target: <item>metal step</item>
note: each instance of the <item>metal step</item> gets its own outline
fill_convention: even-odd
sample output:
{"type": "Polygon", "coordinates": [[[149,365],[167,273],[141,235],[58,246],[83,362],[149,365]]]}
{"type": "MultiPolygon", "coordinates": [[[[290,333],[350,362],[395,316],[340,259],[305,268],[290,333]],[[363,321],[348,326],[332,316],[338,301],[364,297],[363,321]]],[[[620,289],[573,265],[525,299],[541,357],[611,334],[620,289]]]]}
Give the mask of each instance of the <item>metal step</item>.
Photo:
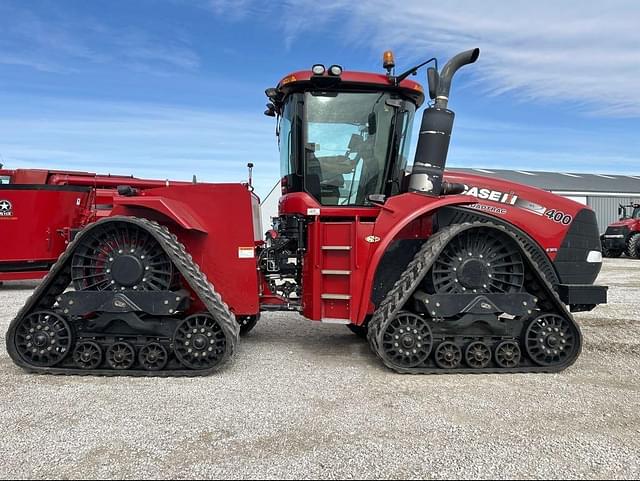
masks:
{"type": "Polygon", "coordinates": [[[323,318],[322,317],[321,322],[329,324],[341,324],[346,325],[351,324],[351,320],[349,319],[335,318],[323,318]]]}
{"type": "Polygon", "coordinates": [[[326,300],[349,300],[351,299],[351,295],[343,294],[331,294],[327,293],[321,295],[321,299],[326,300]]]}
{"type": "Polygon", "coordinates": [[[350,275],[352,271],[348,270],[335,270],[325,269],[320,272],[324,275],[350,275]]]}

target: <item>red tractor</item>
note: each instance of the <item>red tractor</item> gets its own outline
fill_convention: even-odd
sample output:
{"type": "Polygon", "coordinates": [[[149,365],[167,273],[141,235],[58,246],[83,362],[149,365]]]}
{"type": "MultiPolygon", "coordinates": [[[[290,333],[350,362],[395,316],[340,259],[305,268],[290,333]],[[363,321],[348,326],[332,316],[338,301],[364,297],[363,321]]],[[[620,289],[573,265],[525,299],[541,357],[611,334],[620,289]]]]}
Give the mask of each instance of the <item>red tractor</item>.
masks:
{"type": "Polygon", "coordinates": [[[99,175],[93,173],[31,169],[7,170],[0,167],[0,237],[3,241],[3,248],[0,254],[0,282],[42,278],[64,250],[73,235],[89,223],[110,215],[118,187],[141,190],[185,183],[181,182],[152,180],[121,176],[99,175]]]}
{"type": "Polygon", "coordinates": [[[620,205],[619,210],[620,220],[609,225],[605,233],[601,238],[603,255],[607,257],[618,258],[624,253],[627,257],[640,259],[640,200],[628,205],[620,205]],[[629,216],[629,210],[632,212],[629,216]]]}
{"type": "Polygon", "coordinates": [[[424,63],[396,76],[392,54],[385,53],[386,74],[348,72],[337,66],[314,65],[312,69],[293,73],[265,92],[270,100],[265,114],[277,117],[282,176],[278,218],[263,241],[258,198],[246,184],[205,184],[169,186],[139,191],[131,189],[114,196],[111,215],[81,229],[11,324],[6,337],[8,351],[16,364],[31,372],[68,374],[181,376],[209,374],[232,358],[241,333],[251,330],[263,310],[296,311],[312,321],[343,324],[367,338],[372,349],[385,365],[400,373],[558,372],[572,364],[581,352],[581,333],[570,311],[588,310],[606,301],[606,288],[592,285],[601,267],[601,250],[595,214],[584,206],[549,193],[497,179],[444,172],[454,114],[447,108],[451,81],[457,69],[478,59],[478,48],[454,56],[441,70],[428,69],[430,103],[423,115],[412,173],[405,172],[414,114],[424,100],[423,87],[409,79],[424,63]]]}

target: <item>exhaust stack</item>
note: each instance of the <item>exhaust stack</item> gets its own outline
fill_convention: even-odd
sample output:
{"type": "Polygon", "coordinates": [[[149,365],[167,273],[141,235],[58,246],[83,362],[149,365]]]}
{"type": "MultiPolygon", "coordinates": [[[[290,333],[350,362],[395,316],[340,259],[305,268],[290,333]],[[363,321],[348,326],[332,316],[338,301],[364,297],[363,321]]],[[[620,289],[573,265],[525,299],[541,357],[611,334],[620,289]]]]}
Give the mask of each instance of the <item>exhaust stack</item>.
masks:
{"type": "Polygon", "coordinates": [[[421,193],[428,195],[437,196],[448,193],[454,193],[457,189],[452,190],[447,186],[443,186],[443,178],[455,113],[447,109],[452,78],[461,67],[473,63],[477,60],[480,50],[477,48],[460,53],[449,60],[438,75],[434,68],[429,75],[429,90],[435,105],[424,110],[420,129],[412,173],[409,183],[409,191],[421,193]]]}

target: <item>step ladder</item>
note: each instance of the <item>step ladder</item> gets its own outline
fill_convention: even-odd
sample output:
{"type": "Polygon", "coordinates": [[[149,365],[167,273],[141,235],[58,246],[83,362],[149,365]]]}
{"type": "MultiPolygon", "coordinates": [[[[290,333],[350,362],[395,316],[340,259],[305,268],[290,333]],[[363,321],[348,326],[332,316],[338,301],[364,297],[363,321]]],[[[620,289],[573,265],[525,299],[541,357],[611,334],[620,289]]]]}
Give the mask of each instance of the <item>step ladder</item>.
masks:
{"type": "Polygon", "coordinates": [[[346,222],[323,222],[320,234],[321,245],[319,254],[320,270],[320,280],[319,287],[321,307],[321,316],[322,322],[329,323],[350,324],[352,315],[355,308],[352,304],[353,278],[353,272],[356,267],[355,257],[356,223],[352,221],[346,222]]]}

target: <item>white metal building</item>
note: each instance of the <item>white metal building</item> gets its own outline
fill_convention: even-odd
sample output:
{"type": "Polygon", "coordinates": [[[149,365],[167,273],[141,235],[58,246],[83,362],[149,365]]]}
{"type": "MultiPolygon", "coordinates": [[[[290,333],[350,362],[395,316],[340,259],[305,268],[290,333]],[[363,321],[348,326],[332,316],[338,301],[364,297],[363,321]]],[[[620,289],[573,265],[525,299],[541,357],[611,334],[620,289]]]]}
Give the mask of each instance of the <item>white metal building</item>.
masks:
{"type": "MultiPolygon", "coordinates": [[[[640,199],[640,175],[587,174],[583,173],[555,172],[489,169],[462,169],[448,169],[454,171],[462,171],[478,175],[484,175],[503,178],[507,180],[543,189],[566,197],[591,207],[596,213],[600,229],[603,233],[608,224],[618,219],[618,204],[627,204],[640,199]]],[[[262,214],[264,228],[270,228],[270,218],[277,215],[280,188],[278,182],[262,202],[262,214]]]]}

